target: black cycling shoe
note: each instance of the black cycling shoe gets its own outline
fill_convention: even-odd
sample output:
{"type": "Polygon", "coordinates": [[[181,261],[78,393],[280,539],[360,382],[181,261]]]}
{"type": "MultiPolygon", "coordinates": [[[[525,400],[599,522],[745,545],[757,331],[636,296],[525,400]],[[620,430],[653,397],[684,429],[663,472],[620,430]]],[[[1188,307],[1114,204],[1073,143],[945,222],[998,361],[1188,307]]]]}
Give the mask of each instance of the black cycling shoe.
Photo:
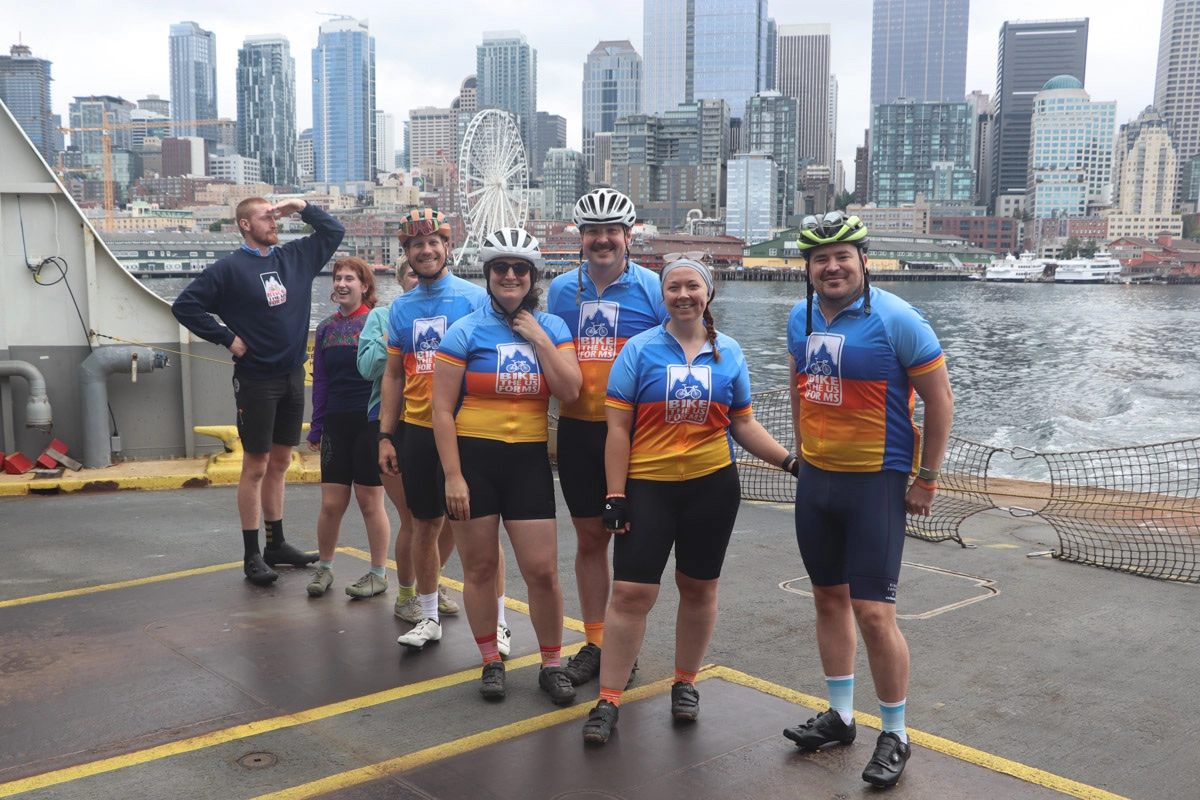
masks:
{"type": "Polygon", "coordinates": [[[620,708],[606,700],[600,700],[596,706],[591,710],[583,728],[583,735],[584,741],[590,743],[603,744],[608,741],[617,723],[620,708]]]}
{"type": "Polygon", "coordinates": [[[565,705],[574,701],[576,697],[576,692],[564,668],[560,666],[549,666],[541,668],[538,681],[540,688],[548,693],[556,705],[565,705]]]}
{"type": "Polygon", "coordinates": [[[634,682],[639,669],[639,665],[637,660],[635,658],[635,662],[632,668],[629,676],[626,683],[625,688],[626,690],[630,688],[634,682]]]}
{"type": "Polygon", "coordinates": [[[674,719],[684,721],[694,721],[698,718],[699,710],[699,693],[693,684],[678,681],[672,685],[671,694],[671,712],[674,719]]]}
{"type": "Polygon", "coordinates": [[[569,660],[565,670],[570,683],[575,686],[581,685],[590,681],[598,676],[600,667],[601,648],[593,644],[589,643],[583,646],[578,653],[569,660]]]}
{"type": "Polygon", "coordinates": [[[266,586],[277,580],[278,574],[266,564],[260,552],[246,557],[244,563],[244,572],[247,579],[258,586],[266,586]]]}
{"type": "Polygon", "coordinates": [[[503,700],[506,694],[505,675],[505,664],[501,661],[493,661],[485,664],[483,668],[479,690],[484,698],[490,700],[503,700]]]}
{"type": "Polygon", "coordinates": [[[902,742],[896,734],[885,731],[879,735],[874,753],[862,774],[863,780],[879,788],[894,786],[899,780],[911,753],[909,744],[902,742]]]}
{"type": "Polygon", "coordinates": [[[853,720],[848,724],[844,723],[838,711],[830,709],[798,726],[784,730],[783,735],[801,748],[807,750],[816,750],[826,745],[835,743],[849,745],[854,741],[856,734],[856,725],[853,720]]]}
{"type": "Polygon", "coordinates": [[[272,567],[282,564],[297,567],[304,567],[319,560],[319,553],[301,551],[285,541],[278,547],[265,547],[263,553],[263,560],[272,567]]]}

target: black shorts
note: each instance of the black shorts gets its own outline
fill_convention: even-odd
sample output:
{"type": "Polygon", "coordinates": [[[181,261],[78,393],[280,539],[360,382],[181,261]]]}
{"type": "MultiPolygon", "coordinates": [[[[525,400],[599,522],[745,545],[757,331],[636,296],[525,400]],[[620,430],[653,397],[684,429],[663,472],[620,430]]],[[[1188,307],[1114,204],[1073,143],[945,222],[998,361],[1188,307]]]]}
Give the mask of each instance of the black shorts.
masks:
{"type": "Polygon", "coordinates": [[[820,469],[801,460],[795,512],[796,537],[802,559],[814,586],[849,585],[850,596],[855,599],[895,603],[906,529],[905,499],[909,475],[897,470],[864,473],[832,472],[820,469]]]}
{"type": "Polygon", "coordinates": [[[376,435],[379,429],[379,421],[368,421],[366,411],[326,414],[320,445],[321,482],[349,486],[353,484],[376,487],[382,485],[379,475],[376,435]]]}
{"type": "Polygon", "coordinates": [[[414,519],[431,520],[442,517],[445,513],[444,482],[441,471],[433,430],[419,425],[405,424],[403,438],[398,448],[399,462],[407,502],[414,519]]]}
{"type": "Polygon", "coordinates": [[[558,422],[557,451],[557,463],[560,483],[566,503],[572,517],[586,518],[602,516],[607,488],[604,460],[608,424],[561,417],[558,422]]]}
{"type": "Polygon", "coordinates": [[[676,569],[687,577],[697,580],[719,579],[740,503],[740,483],[736,466],[732,464],[706,476],[684,481],[657,481],[629,479],[626,486],[628,517],[632,525],[627,533],[614,535],[613,579],[644,584],[659,584],[673,546],[675,550],[676,569]]]}
{"type": "Polygon", "coordinates": [[[237,413],[237,428],[244,452],[258,454],[270,453],[273,443],[293,447],[299,444],[305,408],[304,380],[305,371],[303,365],[289,375],[262,380],[245,378],[235,370],[233,384],[237,413]]]}
{"type": "Polygon", "coordinates": [[[509,443],[474,437],[458,437],[460,463],[470,494],[470,513],[472,519],[498,514],[505,520],[530,520],[555,519],[556,513],[552,472],[546,442],[509,443]]]}

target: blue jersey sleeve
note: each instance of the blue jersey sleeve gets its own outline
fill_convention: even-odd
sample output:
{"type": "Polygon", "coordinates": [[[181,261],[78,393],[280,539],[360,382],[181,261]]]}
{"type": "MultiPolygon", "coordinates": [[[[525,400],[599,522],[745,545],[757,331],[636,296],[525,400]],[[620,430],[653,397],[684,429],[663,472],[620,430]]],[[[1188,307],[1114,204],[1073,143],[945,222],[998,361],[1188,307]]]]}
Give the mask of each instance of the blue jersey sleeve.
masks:
{"type": "Polygon", "coordinates": [[[557,348],[561,347],[566,344],[573,344],[573,338],[571,333],[565,322],[560,317],[547,313],[539,313],[538,320],[541,325],[557,348]]]}
{"type": "Polygon", "coordinates": [[[478,321],[473,313],[457,321],[447,330],[438,347],[438,352],[459,361],[466,362],[470,353],[470,340],[472,331],[476,328],[478,321]]]}
{"type": "Polygon", "coordinates": [[[607,389],[606,397],[632,406],[636,405],[638,381],[637,374],[641,343],[637,341],[636,337],[628,342],[618,355],[610,371],[607,389]]]}
{"type": "Polygon", "coordinates": [[[884,321],[885,328],[890,343],[900,363],[906,370],[927,364],[942,355],[940,344],[929,322],[916,308],[904,302],[903,307],[889,309],[884,321]]]}

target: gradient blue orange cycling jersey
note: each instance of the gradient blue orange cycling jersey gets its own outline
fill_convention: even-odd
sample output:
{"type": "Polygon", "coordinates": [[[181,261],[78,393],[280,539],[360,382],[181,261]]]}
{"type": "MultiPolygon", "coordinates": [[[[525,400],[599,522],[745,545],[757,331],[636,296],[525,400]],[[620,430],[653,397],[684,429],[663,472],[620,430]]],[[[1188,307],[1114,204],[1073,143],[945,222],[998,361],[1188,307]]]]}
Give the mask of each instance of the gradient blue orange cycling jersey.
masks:
{"type": "Polygon", "coordinates": [[[735,462],[733,441],[728,431],[731,417],[751,414],[750,382],[745,357],[736,341],[718,332],[716,343],[721,359],[717,360],[708,343],[689,365],[682,347],[663,323],[630,339],[613,365],[609,379],[605,406],[634,412],[634,420],[628,472],[629,478],[659,481],[683,481],[708,475],[735,462]]]}
{"type": "Polygon", "coordinates": [[[802,301],[793,308],[788,322],[788,349],[795,362],[800,404],[801,455],[808,463],[825,470],[843,472],[916,471],[920,455],[920,434],[913,420],[914,392],[909,378],[927,374],[944,365],[943,351],[928,321],[906,301],[886,291],[871,286],[871,312],[865,315],[862,297],[836,315],[829,325],[814,301],[811,336],[805,336],[806,303],[802,301]]]}
{"type": "Polygon", "coordinates": [[[574,340],[583,378],[580,396],[575,402],[562,404],[561,416],[587,421],[605,421],[605,397],[610,368],[629,338],[666,320],[667,314],[663,305],[660,281],[656,274],[632,262],[619,278],[598,295],[585,262],[582,268],[558,276],[551,283],[547,298],[547,310],[565,322],[574,340]]]}
{"type": "Polygon", "coordinates": [[[442,339],[453,323],[489,302],[484,288],[448,273],[430,285],[423,282],[394,300],[390,308],[387,352],[391,355],[403,355],[405,374],[404,404],[402,418],[407,423],[432,429],[432,380],[435,354],[442,339]]]}
{"type": "MultiPolygon", "coordinates": [[[[505,318],[488,304],[450,326],[442,341],[435,359],[466,368],[455,415],[457,435],[461,436],[488,439],[510,443],[547,441],[547,415],[550,391],[542,372],[534,346],[512,330],[505,318]]],[[[558,350],[575,349],[570,334],[562,320],[545,312],[535,312],[534,316],[558,350]]]]}

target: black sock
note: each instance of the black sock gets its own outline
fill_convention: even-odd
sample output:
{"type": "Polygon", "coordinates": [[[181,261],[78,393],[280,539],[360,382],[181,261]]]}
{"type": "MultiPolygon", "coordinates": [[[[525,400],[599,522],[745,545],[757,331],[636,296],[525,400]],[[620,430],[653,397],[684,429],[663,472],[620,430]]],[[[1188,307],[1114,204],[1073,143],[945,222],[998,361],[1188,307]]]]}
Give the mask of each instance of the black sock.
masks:
{"type": "Polygon", "coordinates": [[[276,549],[282,546],[285,541],[283,529],[282,519],[274,521],[264,521],[264,525],[266,533],[266,549],[276,549]]]}
{"type": "Polygon", "coordinates": [[[249,559],[252,555],[260,553],[259,541],[258,537],[259,533],[257,529],[242,530],[245,550],[245,558],[249,559]]]}

